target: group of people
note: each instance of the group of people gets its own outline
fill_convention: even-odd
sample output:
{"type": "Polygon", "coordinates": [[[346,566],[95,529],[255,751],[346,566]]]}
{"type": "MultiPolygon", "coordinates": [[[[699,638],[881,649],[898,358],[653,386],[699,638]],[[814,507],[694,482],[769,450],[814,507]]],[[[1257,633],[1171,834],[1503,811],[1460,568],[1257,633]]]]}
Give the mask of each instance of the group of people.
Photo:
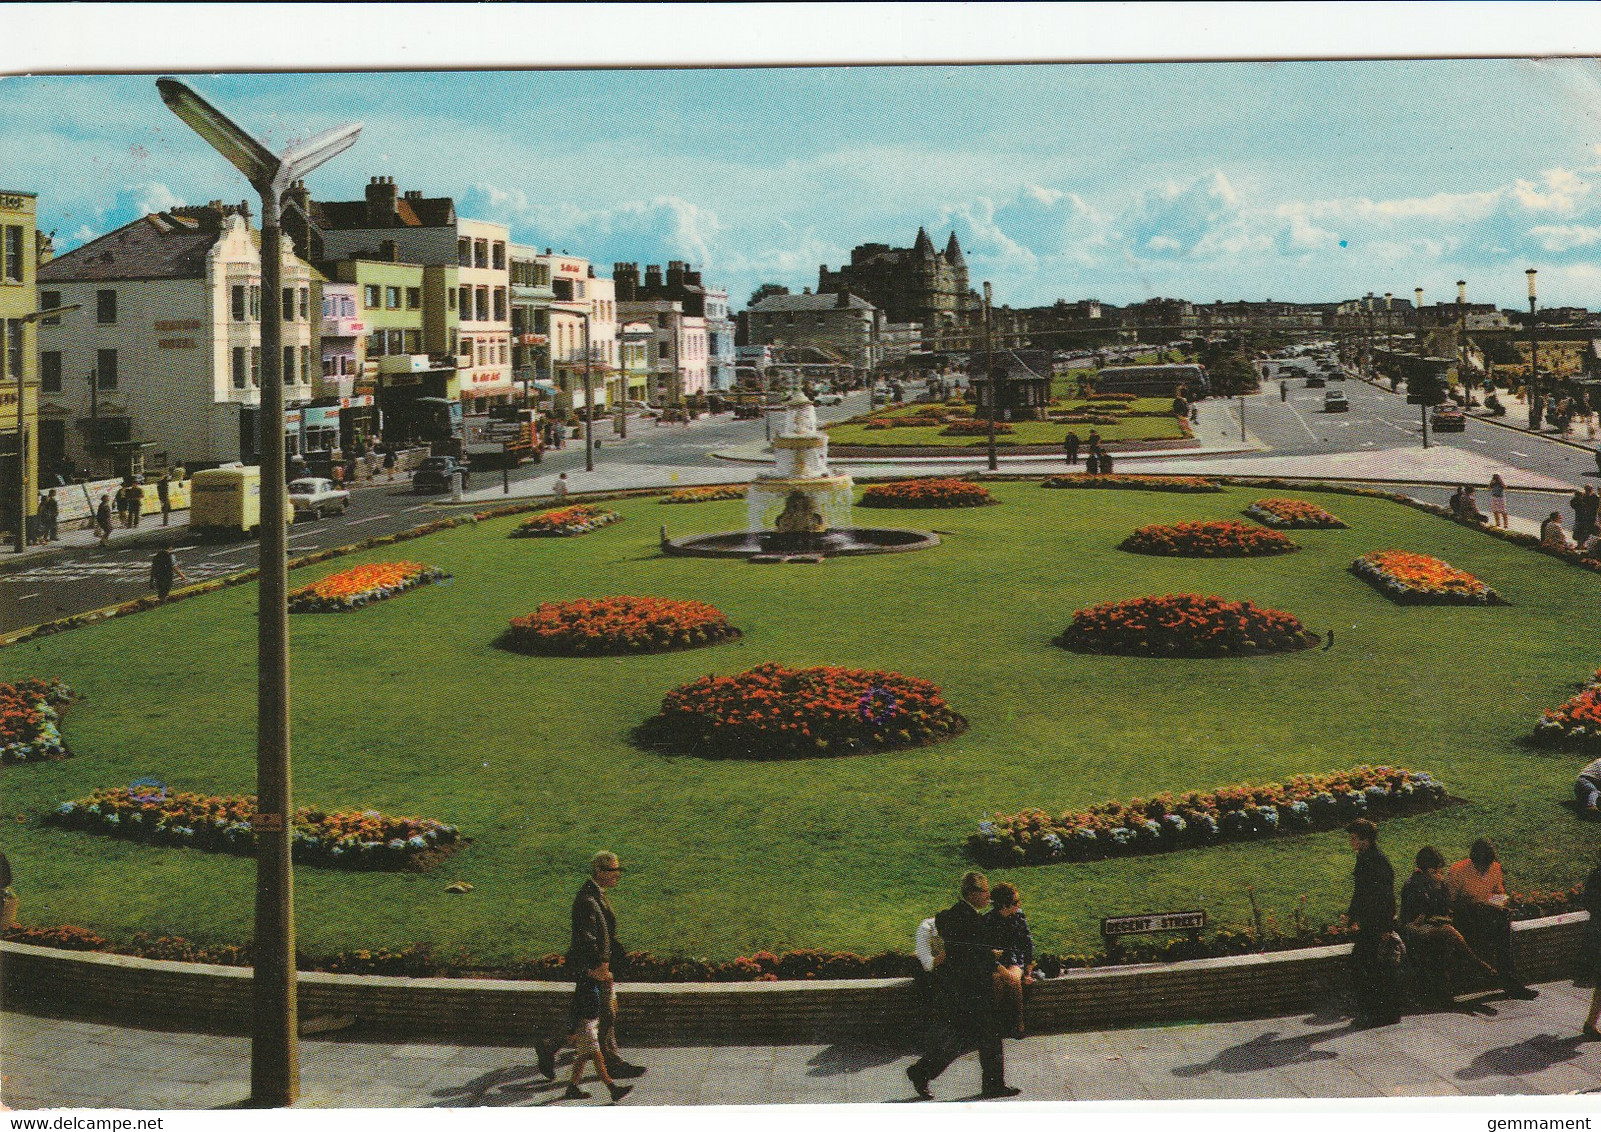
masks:
{"type": "Polygon", "coordinates": [[[1077,467],[1082,442],[1085,453],[1086,473],[1092,475],[1112,475],[1112,456],[1102,446],[1102,440],[1097,430],[1091,429],[1087,441],[1081,442],[1075,430],[1069,430],[1064,438],[1063,449],[1066,462],[1069,467],[1077,467]]]}
{"type": "Polygon", "coordinates": [[[1597,521],[1601,514],[1601,496],[1593,485],[1587,485],[1569,498],[1569,506],[1574,512],[1571,541],[1564,530],[1560,511],[1552,511],[1541,524],[1540,537],[1542,545],[1559,549],[1575,549],[1588,557],[1601,557],[1601,524],[1597,521]]]}

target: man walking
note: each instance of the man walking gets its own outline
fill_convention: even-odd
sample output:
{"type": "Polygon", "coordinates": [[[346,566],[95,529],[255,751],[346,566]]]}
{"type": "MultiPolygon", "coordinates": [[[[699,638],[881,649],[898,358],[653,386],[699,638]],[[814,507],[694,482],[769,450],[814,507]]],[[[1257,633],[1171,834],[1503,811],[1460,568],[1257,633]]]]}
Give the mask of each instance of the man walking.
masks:
{"type": "Polygon", "coordinates": [[[175,575],[187,582],[188,578],[176,564],[175,556],[170,548],[162,548],[154,554],[151,565],[150,580],[152,587],[156,590],[159,602],[166,603],[171,591],[175,575]]]}
{"type": "Polygon", "coordinates": [[[960,901],[935,916],[935,928],[943,944],[945,960],[936,970],[935,1002],[940,1017],[925,1054],[905,1071],[919,1099],[933,1099],[928,1085],[956,1058],[970,1049],[978,1049],[982,1076],[981,1097],[991,1099],[1017,1096],[1020,1090],[1005,1084],[1002,1039],[996,1014],[994,976],[1000,951],[994,946],[991,930],[981,914],[990,901],[989,883],[983,874],[972,870],[962,877],[960,901]]]}
{"type": "Polygon", "coordinates": [[[1396,905],[1393,867],[1377,846],[1377,827],[1368,819],[1356,819],[1346,827],[1356,859],[1353,876],[1353,893],[1347,914],[1348,923],[1355,936],[1351,964],[1358,1017],[1353,1024],[1356,1028],[1370,1028],[1399,1022],[1400,1012],[1395,997],[1395,969],[1386,959],[1385,938],[1396,933],[1396,905]]]}
{"type": "MultiPolygon", "coordinates": [[[[623,869],[617,854],[603,849],[592,856],[590,875],[574,899],[571,914],[571,941],[566,956],[566,969],[574,974],[576,997],[599,1001],[598,1048],[612,1078],[625,1079],[644,1075],[646,1069],[623,1060],[616,1043],[615,1030],[617,1010],[613,967],[621,968],[626,961],[626,952],[616,937],[616,918],[606,893],[619,882],[623,869]]],[[[555,1054],[566,1043],[562,1038],[536,1039],[535,1048],[540,1071],[548,1079],[555,1079],[555,1054]]]]}
{"type": "Polygon", "coordinates": [[[1585,485],[1582,491],[1575,493],[1570,499],[1570,506],[1574,512],[1573,533],[1574,546],[1581,548],[1596,531],[1598,512],[1601,512],[1601,495],[1597,494],[1594,485],[1585,485]]]}
{"type": "Polygon", "coordinates": [[[171,508],[170,494],[171,476],[171,471],[163,472],[163,474],[157,483],[157,491],[163,526],[169,526],[171,508]]]}
{"type": "Polygon", "coordinates": [[[1075,430],[1069,430],[1065,435],[1063,444],[1064,454],[1067,466],[1076,467],[1078,460],[1080,441],[1075,430]]]}

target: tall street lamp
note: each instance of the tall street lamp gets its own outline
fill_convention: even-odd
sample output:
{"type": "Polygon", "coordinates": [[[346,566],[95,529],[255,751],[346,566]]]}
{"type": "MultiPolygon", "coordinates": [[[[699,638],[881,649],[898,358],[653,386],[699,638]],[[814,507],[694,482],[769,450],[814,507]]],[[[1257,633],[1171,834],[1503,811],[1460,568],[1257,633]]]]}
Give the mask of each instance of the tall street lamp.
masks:
{"type": "MultiPolygon", "coordinates": [[[[1465,330],[1466,318],[1466,280],[1458,280],[1456,285],[1458,290],[1457,299],[1458,346],[1459,364],[1459,380],[1466,388],[1468,385],[1468,362],[1465,330]]],[[[1468,402],[1472,404],[1472,391],[1468,388],[1468,402]]]]}
{"type": "Polygon", "coordinates": [[[1526,269],[1529,307],[1529,335],[1531,358],[1529,388],[1529,429],[1538,432],[1542,426],[1544,410],[1538,367],[1538,348],[1536,330],[1537,309],[1536,269],[1526,269]]]}
{"type": "MultiPolygon", "coordinates": [[[[1423,288],[1417,287],[1415,291],[1415,312],[1417,347],[1420,366],[1426,365],[1427,352],[1424,345],[1423,308],[1423,288]]],[[[1422,444],[1425,449],[1429,447],[1428,420],[1429,405],[1419,402],[1422,444]]],[[[1434,383],[1425,377],[1425,386],[1432,389],[1434,383]]],[[[1420,367],[1419,374],[1424,373],[1420,367]]]]}
{"type": "MultiPolygon", "coordinates": [[[[37,478],[37,459],[35,459],[35,476],[31,481],[28,472],[28,454],[29,438],[24,409],[24,367],[19,365],[15,373],[17,422],[16,426],[18,463],[17,504],[17,523],[13,549],[18,555],[26,551],[26,522],[29,505],[32,501],[30,488],[37,478]]],[[[15,320],[26,326],[44,319],[81,309],[81,303],[30,312],[15,320]]]]}
{"type": "Polygon", "coordinates": [[[988,391],[989,403],[987,438],[987,464],[990,471],[998,471],[998,455],[996,441],[996,422],[999,411],[999,391],[993,364],[992,341],[992,295],[990,281],[985,281],[983,285],[983,323],[986,387],[988,391]]]}
{"type": "Polygon", "coordinates": [[[299,1096],[298,1023],[291,859],[291,809],[287,581],[287,507],[282,367],[281,202],[287,187],[355,143],[363,125],[347,124],[319,134],[277,155],[185,84],[172,78],[157,79],[158,92],[168,108],[245,176],[261,200],[261,271],[263,292],[261,403],[262,431],[258,622],[257,805],[253,828],[257,844],[257,876],[253,949],[251,1103],[258,1107],[290,1106],[299,1096]]]}

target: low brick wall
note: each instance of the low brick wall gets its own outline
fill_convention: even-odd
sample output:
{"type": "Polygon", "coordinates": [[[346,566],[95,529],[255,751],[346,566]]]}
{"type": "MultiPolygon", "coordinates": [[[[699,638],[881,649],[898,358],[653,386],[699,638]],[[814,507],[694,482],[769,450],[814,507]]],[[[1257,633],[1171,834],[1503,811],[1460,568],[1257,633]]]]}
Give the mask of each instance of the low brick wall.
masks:
{"type": "MultiPolygon", "coordinates": [[[[1345,985],[1347,945],[1286,952],[1072,972],[1039,985],[1028,1007],[1031,1032],[1105,1028],[1154,1022],[1266,1017],[1309,1010],[1327,1001],[1345,985]]],[[[923,1015],[919,995],[909,979],[875,979],[717,984],[621,984],[619,1027],[632,1044],[792,1043],[867,1040],[915,1041],[923,1015]]],[[[250,1026],[251,977],[249,969],[162,961],[0,942],[0,1005],[7,1009],[182,1026],[191,1029],[239,1033],[250,1026]]],[[[482,979],[419,979],[308,973],[298,977],[301,1019],[353,1014],[364,1031],[386,1038],[435,1036],[467,1041],[521,1043],[534,1033],[556,1034],[566,1024],[570,984],[482,979]]],[[[1524,976],[1532,981],[1549,981],[1574,974],[1588,915],[1580,911],[1515,925],[1515,944],[1524,976]]]]}

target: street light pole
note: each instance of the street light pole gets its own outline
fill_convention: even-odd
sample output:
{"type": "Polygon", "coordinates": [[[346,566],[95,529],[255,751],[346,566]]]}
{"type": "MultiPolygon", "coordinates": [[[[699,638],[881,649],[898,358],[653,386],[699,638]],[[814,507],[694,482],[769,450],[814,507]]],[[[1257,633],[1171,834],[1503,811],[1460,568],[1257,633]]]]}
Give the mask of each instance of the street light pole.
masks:
{"type": "Polygon", "coordinates": [[[169,109],[246,176],[261,200],[262,352],[261,534],[259,543],[256,813],[252,824],[258,852],[253,949],[251,1103],[257,1107],[285,1107],[298,1099],[300,1083],[291,853],[292,822],[287,584],[287,516],[282,349],[281,199],[290,185],[355,143],[362,127],[357,123],[326,131],[277,155],[186,85],[170,77],[157,80],[158,91],[169,109]]]}
{"type": "Polygon", "coordinates": [[[1465,331],[1466,313],[1465,295],[1466,280],[1457,280],[1458,292],[1457,296],[1459,375],[1459,381],[1468,389],[1468,402],[1472,403],[1471,387],[1468,387],[1468,363],[1465,331]]]}
{"type": "Polygon", "coordinates": [[[1544,404],[1541,389],[1538,366],[1538,345],[1536,331],[1537,308],[1536,269],[1526,269],[1529,303],[1529,333],[1531,357],[1529,389],[1529,429],[1538,433],[1542,426],[1544,414],[1544,404]]]}
{"type": "Polygon", "coordinates": [[[593,416],[592,353],[590,311],[577,312],[584,322],[584,360],[585,422],[584,434],[585,454],[585,470],[590,472],[594,471],[593,416]]]}
{"type": "Polygon", "coordinates": [[[987,464],[990,471],[998,471],[998,455],[996,441],[996,421],[999,411],[998,383],[994,372],[992,346],[992,297],[990,281],[985,281],[983,285],[983,324],[985,363],[985,377],[989,400],[987,439],[987,464]]]}
{"type": "MultiPolygon", "coordinates": [[[[1424,344],[1423,316],[1422,311],[1423,289],[1418,286],[1415,290],[1415,309],[1417,345],[1420,364],[1426,365],[1426,351],[1424,344]]],[[[1422,444],[1425,449],[1429,448],[1428,417],[1428,406],[1420,403],[1419,407],[1420,413],[1422,444]]],[[[1432,387],[1432,382],[1427,383],[1432,387]]]]}
{"type": "MultiPolygon", "coordinates": [[[[37,477],[37,457],[34,462],[35,475],[30,479],[28,458],[29,432],[26,425],[25,404],[24,367],[19,365],[15,374],[16,394],[18,474],[17,499],[17,524],[13,549],[18,555],[26,551],[26,523],[29,505],[35,493],[32,489],[37,477]]],[[[81,303],[35,311],[24,315],[18,320],[24,328],[46,318],[81,309],[81,303]]],[[[24,344],[22,353],[24,357],[31,355],[24,344]]],[[[19,333],[26,334],[26,329],[19,333]]]]}

